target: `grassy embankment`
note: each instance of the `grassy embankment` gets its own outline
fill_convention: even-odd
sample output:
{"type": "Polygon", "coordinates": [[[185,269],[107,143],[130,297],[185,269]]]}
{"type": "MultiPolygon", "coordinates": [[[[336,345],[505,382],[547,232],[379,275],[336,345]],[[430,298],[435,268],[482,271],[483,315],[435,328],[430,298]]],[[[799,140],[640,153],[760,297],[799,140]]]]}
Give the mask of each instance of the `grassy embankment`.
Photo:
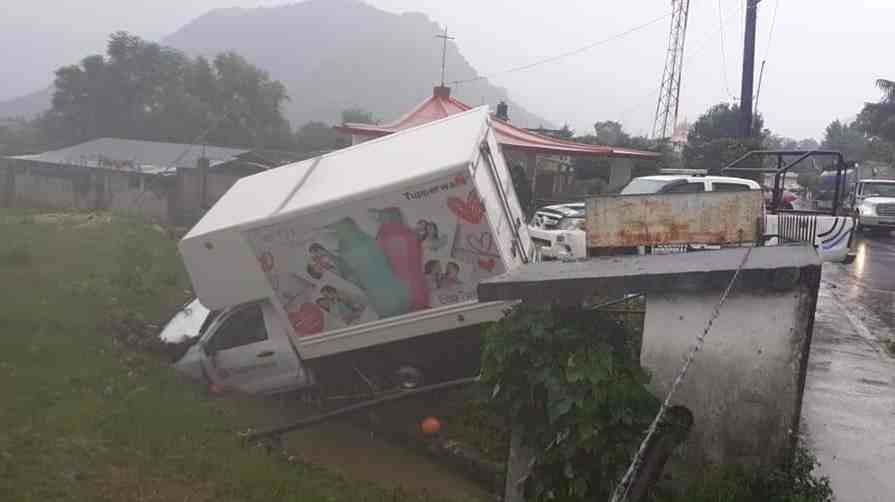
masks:
{"type": "Polygon", "coordinates": [[[147,349],[156,324],[171,314],[188,296],[186,280],[173,242],[156,229],[132,220],[71,218],[58,220],[18,211],[0,210],[0,411],[0,498],[7,500],[148,500],[165,501],[408,500],[411,496],[368,483],[350,481],[330,471],[300,463],[290,463],[243,444],[235,433],[230,409],[223,402],[204,400],[175,374],[162,355],[147,349]]]}

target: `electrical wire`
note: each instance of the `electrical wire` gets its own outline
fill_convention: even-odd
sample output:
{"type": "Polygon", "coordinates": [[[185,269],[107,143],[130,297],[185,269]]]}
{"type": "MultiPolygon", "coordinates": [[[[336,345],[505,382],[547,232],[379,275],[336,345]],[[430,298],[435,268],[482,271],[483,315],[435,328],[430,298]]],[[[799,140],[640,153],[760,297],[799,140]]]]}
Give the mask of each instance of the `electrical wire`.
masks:
{"type": "Polygon", "coordinates": [[[599,46],[622,38],[659,22],[671,16],[673,12],[668,12],[663,15],[631,28],[627,30],[578,48],[526,64],[494,72],[468,79],[451,81],[451,85],[463,84],[487,79],[499,75],[513,73],[526,70],[563,59],[567,57],[579,54],[599,46]]]}
{"type": "Polygon", "coordinates": [[[767,60],[769,54],[771,49],[776,24],[777,20],[777,16],[780,2],[780,0],[775,0],[775,5],[772,17],[771,27],[770,27],[766,49],[765,53],[764,60],[767,60]]]}
{"type": "MultiPolygon", "coordinates": [[[[183,150],[163,171],[153,174],[158,179],[168,174],[173,170],[176,170],[179,162],[195,147],[199,144],[204,148],[205,137],[218,127],[223,120],[227,117],[229,112],[225,110],[225,113],[214,119],[210,125],[204,130],[191,142],[183,150]]],[[[141,201],[148,188],[149,183],[144,182],[142,190],[137,195],[131,202],[128,208],[128,212],[132,211],[141,201]]]]}
{"type": "Polygon", "coordinates": [[[724,33],[724,25],[722,7],[722,0],[718,0],[717,4],[718,8],[719,33],[720,39],[721,60],[722,64],[722,72],[723,82],[725,90],[730,97],[733,98],[733,94],[730,89],[729,84],[727,65],[726,47],[724,33]]]}
{"type": "Polygon", "coordinates": [[[758,115],[758,101],[760,96],[766,65],[771,48],[776,24],[780,0],[775,0],[775,5],[772,17],[772,20],[769,32],[767,44],[764,57],[761,64],[761,70],[755,98],[755,114],[758,115]]]}
{"type": "MultiPolygon", "coordinates": [[[[691,45],[696,50],[689,50],[686,54],[690,57],[700,54],[711,46],[709,43],[713,38],[717,31],[712,30],[706,32],[697,43],[691,45]]],[[[660,92],[660,88],[655,88],[637,100],[638,103],[622,110],[618,117],[622,119],[634,110],[639,109],[651,103],[644,101],[648,98],[654,98],[660,92]]],[[[739,12],[733,12],[722,22],[723,26],[728,26],[732,20],[739,15],[739,12]]]]}

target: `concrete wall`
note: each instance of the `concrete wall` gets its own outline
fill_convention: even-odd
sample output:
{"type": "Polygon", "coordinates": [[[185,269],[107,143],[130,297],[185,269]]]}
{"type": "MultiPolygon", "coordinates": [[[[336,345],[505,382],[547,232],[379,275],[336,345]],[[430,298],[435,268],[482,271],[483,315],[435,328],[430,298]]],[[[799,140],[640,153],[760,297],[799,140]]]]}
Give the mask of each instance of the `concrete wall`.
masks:
{"type": "Polygon", "coordinates": [[[138,215],[149,219],[166,222],[168,218],[168,184],[165,180],[138,174],[110,172],[104,176],[102,185],[106,190],[102,207],[105,209],[138,215]]]}
{"type": "Polygon", "coordinates": [[[683,363],[685,355],[705,329],[712,312],[736,270],[741,268],[735,287],[671,403],[690,409],[695,420],[682,455],[691,474],[700,475],[707,467],[741,463],[771,465],[789,453],[797,434],[822,263],[813,245],[800,245],[751,248],[747,261],[742,248],[665,255],[615,256],[570,262],[537,263],[517,268],[478,284],[479,301],[518,300],[532,304],[554,304],[576,306],[598,294],[644,293],[647,299],[640,362],[652,375],[651,385],[657,396],[664,400],[683,363]]]}
{"type": "Polygon", "coordinates": [[[180,168],[175,175],[163,176],[72,166],[45,165],[28,162],[7,160],[0,162],[0,205],[37,208],[58,211],[84,211],[107,210],[130,213],[156,221],[178,225],[191,225],[242,176],[231,171],[217,173],[211,168],[206,179],[206,203],[201,202],[201,177],[196,169],[180,168]]]}
{"type": "MultiPolygon", "coordinates": [[[[684,405],[692,411],[695,421],[684,455],[687,464],[697,473],[709,466],[739,463],[768,465],[781,459],[788,451],[798,424],[803,387],[805,357],[809,343],[817,290],[809,285],[800,285],[788,291],[762,290],[735,293],[730,296],[673,400],[673,404],[684,405]]],[[[703,330],[720,295],[719,291],[688,293],[652,293],[648,295],[641,357],[642,363],[653,375],[651,386],[663,399],[682,365],[684,357],[703,330]]]]}
{"type": "Polygon", "coordinates": [[[55,210],[89,210],[93,204],[94,198],[91,192],[91,181],[89,172],[78,170],[66,172],[53,168],[36,168],[32,169],[22,163],[13,163],[8,168],[12,173],[12,189],[10,199],[13,205],[55,210]]]}

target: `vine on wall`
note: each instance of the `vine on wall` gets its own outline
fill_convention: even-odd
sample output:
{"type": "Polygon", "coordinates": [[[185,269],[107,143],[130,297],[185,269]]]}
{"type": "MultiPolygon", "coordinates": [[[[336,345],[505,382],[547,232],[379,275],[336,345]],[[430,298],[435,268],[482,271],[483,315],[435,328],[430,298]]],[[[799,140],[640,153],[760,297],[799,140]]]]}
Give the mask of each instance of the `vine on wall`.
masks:
{"type": "Polygon", "coordinates": [[[534,462],[525,489],[527,500],[591,500],[606,499],[628,465],[645,431],[658,409],[658,400],[644,388],[649,378],[639,365],[639,335],[618,321],[609,319],[597,311],[567,310],[518,306],[486,332],[483,346],[482,381],[491,408],[509,419],[522,433],[522,443],[534,451],[534,462]]]}

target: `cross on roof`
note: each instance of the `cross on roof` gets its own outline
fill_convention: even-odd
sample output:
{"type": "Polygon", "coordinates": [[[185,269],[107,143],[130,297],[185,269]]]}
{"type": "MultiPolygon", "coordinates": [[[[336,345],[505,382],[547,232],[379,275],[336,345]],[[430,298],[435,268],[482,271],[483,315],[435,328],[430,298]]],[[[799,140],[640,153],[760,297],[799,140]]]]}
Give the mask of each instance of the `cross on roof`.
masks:
{"type": "Polygon", "coordinates": [[[454,40],[454,37],[448,36],[448,31],[445,25],[444,33],[436,35],[435,37],[443,39],[442,55],[441,66],[441,86],[443,87],[445,84],[445,77],[446,55],[446,46],[448,40],[454,40]]]}

